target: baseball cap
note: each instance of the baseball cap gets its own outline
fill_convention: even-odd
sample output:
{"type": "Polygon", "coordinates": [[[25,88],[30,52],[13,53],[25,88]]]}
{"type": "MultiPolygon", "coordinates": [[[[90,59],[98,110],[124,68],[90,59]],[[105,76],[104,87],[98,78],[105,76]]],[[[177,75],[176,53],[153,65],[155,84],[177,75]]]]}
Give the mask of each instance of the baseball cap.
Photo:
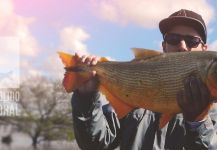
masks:
{"type": "Polygon", "coordinates": [[[204,43],[206,43],[207,37],[207,31],[205,23],[201,15],[198,14],[192,11],[184,9],[182,9],[170,15],[169,17],[164,19],[159,22],[159,28],[163,36],[173,27],[177,25],[184,25],[189,26],[193,28],[198,32],[202,39],[204,43]]]}

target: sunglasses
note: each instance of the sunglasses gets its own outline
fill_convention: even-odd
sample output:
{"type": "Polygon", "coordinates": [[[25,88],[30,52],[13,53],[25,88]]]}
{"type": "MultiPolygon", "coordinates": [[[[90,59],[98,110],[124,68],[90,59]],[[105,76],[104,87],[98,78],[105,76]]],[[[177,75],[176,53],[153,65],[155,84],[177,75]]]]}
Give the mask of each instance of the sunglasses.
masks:
{"type": "Polygon", "coordinates": [[[169,44],[174,45],[174,46],[179,44],[182,40],[184,40],[187,46],[187,47],[192,48],[196,48],[200,43],[204,44],[204,43],[201,39],[200,37],[188,35],[183,35],[171,33],[167,34],[165,34],[164,39],[164,41],[168,43],[169,44]]]}

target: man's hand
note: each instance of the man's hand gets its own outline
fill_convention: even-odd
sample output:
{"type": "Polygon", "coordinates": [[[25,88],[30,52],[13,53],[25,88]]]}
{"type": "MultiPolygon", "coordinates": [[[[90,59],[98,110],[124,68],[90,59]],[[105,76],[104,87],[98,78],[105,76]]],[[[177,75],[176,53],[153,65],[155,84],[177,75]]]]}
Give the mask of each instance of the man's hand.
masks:
{"type": "MultiPolygon", "coordinates": [[[[92,71],[91,74],[92,78],[86,82],[80,87],[78,89],[79,92],[83,94],[93,92],[98,90],[99,85],[99,81],[96,76],[96,71],[92,71]]],[[[92,65],[96,65],[98,62],[98,58],[95,56],[90,56],[84,55],[80,57],[78,54],[75,54],[77,58],[80,62],[91,66],[92,65]]]]}
{"type": "Polygon", "coordinates": [[[185,120],[190,121],[199,121],[203,120],[207,117],[209,109],[211,105],[211,97],[207,87],[206,86],[201,80],[193,76],[191,76],[185,80],[184,83],[184,90],[177,93],[177,102],[181,109],[182,109],[183,115],[185,120]]]}

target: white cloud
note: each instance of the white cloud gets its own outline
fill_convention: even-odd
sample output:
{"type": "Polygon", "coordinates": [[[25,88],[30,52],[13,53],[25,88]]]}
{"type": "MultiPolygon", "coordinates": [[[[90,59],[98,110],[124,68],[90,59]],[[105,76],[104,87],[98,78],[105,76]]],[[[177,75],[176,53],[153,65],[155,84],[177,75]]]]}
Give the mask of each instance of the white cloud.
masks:
{"type": "Polygon", "coordinates": [[[66,49],[67,50],[71,49],[73,51],[71,52],[76,52],[80,54],[88,54],[87,50],[87,46],[83,43],[91,36],[89,34],[85,32],[82,28],[78,27],[69,26],[64,28],[60,31],[60,48],[64,50],[66,49]]]}
{"type": "Polygon", "coordinates": [[[19,39],[15,37],[11,37],[7,36],[7,37],[0,36],[0,49],[2,53],[13,54],[15,53],[19,55],[19,50],[20,46],[19,39]]]}
{"type": "Polygon", "coordinates": [[[22,59],[20,63],[20,69],[21,69],[20,73],[20,77],[21,81],[22,81],[29,77],[42,76],[43,74],[43,72],[37,68],[34,67],[29,61],[22,59]]]}
{"type": "Polygon", "coordinates": [[[13,8],[12,1],[10,0],[0,0],[0,13],[1,11],[0,15],[0,19],[6,18],[6,17],[11,15],[13,11],[14,7],[13,8]]]}
{"type": "Polygon", "coordinates": [[[15,88],[19,86],[19,80],[15,80],[19,78],[19,68],[20,70],[19,63],[19,55],[20,57],[19,50],[19,40],[13,37],[0,37],[0,48],[1,52],[0,59],[0,77],[3,73],[3,77],[1,77],[0,78],[0,88],[4,88],[8,87],[15,88]]]}
{"type": "Polygon", "coordinates": [[[64,68],[64,66],[57,53],[56,54],[49,57],[48,57],[44,63],[43,69],[42,67],[43,72],[47,72],[49,77],[51,77],[59,79],[63,79],[64,75],[63,77],[65,71],[64,68]]]}
{"type": "Polygon", "coordinates": [[[209,23],[214,17],[214,10],[213,8],[207,1],[203,0],[190,0],[186,1],[180,0],[173,1],[175,0],[162,0],[164,1],[156,0],[150,0],[152,1],[146,0],[109,0],[111,1],[105,0],[92,0],[94,5],[94,11],[104,19],[108,21],[110,21],[123,24],[128,24],[128,23],[142,26],[146,28],[150,28],[157,27],[158,23],[162,18],[166,18],[167,17],[172,13],[178,10],[183,8],[192,10],[197,12],[202,15],[206,23],[209,23]]]}
{"type": "Polygon", "coordinates": [[[33,18],[29,18],[27,19],[22,17],[18,17],[17,20],[17,22],[15,34],[20,40],[20,49],[21,55],[30,56],[37,56],[38,53],[40,49],[39,48],[37,41],[33,35],[32,35],[30,31],[29,26],[33,21],[34,20],[33,18]]]}
{"type": "Polygon", "coordinates": [[[14,8],[13,1],[11,0],[0,0],[0,33],[2,37],[11,37],[18,38],[20,43],[20,53],[21,55],[30,56],[36,56],[39,50],[36,39],[33,37],[30,31],[29,26],[33,21],[34,20],[33,18],[29,18],[18,15],[14,12],[14,8]]]}
{"type": "Polygon", "coordinates": [[[208,50],[217,51],[217,40],[216,40],[210,44],[208,48],[208,50]]]}
{"type": "MultiPolygon", "coordinates": [[[[30,17],[26,17],[16,14],[14,10],[14,5],[13,0],[0,0],[0,36],[1,34],[0,41],[0,47],[2,55],[0,57],[1,59],[0,64],[1,68],[1,72],[6,72],[6,69],[12,71],[14,76],[16,76],[16,78],[20,78],[21,80],[27,77],[27,76],[31,76],[34,75],[34,76],[43,74],[42,73],[42,72],[34,67],[31,62],[28,61],[27,58],[33,59],[33,58],[37,57],[38,54],[40,50],[37,41],[30,31],[30,26],[33,22],[35,19],[30,17]]],[[[4,82],[7,83],[9,82],[4,82]]]]}
{"type": "Polygon", "coordinates": [[[0,77],[0,88],[19,88],[20,83],[20,79],[15,72],[11,71],[8,72],[3,74],[1,72],[0,77]]]}

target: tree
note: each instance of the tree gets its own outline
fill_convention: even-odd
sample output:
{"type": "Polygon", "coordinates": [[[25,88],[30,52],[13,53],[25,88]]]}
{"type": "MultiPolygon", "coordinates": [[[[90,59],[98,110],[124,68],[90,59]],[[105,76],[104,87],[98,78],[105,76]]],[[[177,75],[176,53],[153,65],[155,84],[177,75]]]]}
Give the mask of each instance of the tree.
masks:
{"type": "Polygon", "coordinates": [[[20,96],[19,107],[20,112],[21,115],[17,117],[12,117],[5,119],[9,123],[16,127],[20,131],[26,133],[32,140],[32,144],[35,148],[39,142],[44,141],[56,140],[60,139],[71,140],[74,138],[72,127],[72,122],[71,113],[72,113],[70,101],[70,95],[65,92],[62,86],[60,81],[56,80],[50,80],[44,77],[39,77],[29,78],[22,82],[19,89],[20,96]]]}

